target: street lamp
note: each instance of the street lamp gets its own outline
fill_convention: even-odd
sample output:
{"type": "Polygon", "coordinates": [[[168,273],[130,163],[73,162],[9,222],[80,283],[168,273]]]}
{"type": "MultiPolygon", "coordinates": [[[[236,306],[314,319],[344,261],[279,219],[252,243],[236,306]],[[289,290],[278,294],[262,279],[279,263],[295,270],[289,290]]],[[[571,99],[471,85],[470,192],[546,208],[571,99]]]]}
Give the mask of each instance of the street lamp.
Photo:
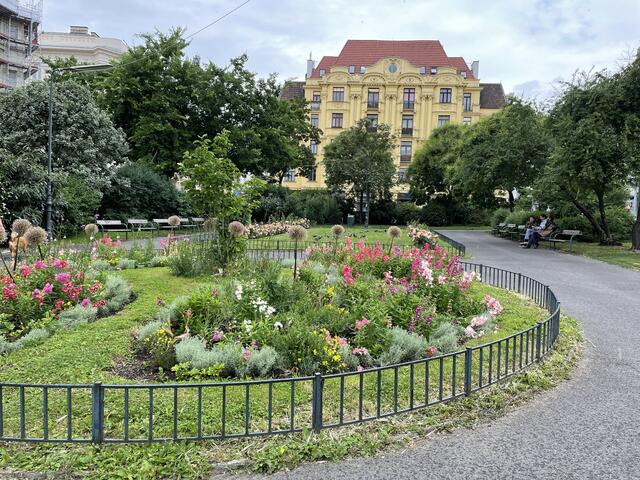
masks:
{"type": "Polygon", "coordinates": [[[45,215],[45,227],[50,241],[53,237],[52,232],[53,228],[52,215],[52,158],[53,134],[53,95],[54,91],[55,75],[61,72],[96,72],[110,69],[113,66],[109,64],[96,64],[94,65],[80,65],[54,69],[51,70],[49,82],[50,87],[49,92],[48,119],[48,141],[47,164],[48,171],[47,182],[47,192],[45,215]]]}

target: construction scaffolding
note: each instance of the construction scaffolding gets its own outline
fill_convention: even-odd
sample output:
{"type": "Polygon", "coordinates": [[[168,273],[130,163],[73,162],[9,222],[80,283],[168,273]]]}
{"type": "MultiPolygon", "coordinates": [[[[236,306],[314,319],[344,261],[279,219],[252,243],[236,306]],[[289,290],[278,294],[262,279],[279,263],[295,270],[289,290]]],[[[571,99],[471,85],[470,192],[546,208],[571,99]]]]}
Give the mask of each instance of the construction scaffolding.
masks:
{"type": "Polygon", "coordinates": [[[43,0],[0,0],[0,91],[17,87],[30,80],[40,69],[39,61],[32,56],[39,46],[39,32],[42,20],[43,0]]]}

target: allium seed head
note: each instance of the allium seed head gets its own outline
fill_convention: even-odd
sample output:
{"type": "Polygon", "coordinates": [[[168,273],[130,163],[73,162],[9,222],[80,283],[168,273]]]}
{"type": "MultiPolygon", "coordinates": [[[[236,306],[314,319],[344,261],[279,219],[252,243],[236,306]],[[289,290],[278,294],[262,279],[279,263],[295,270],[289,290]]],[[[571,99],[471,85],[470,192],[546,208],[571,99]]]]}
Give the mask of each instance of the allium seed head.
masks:
{"type": "Polygon", "coordinates": [[[393,239],[400,237],[401,233],[402,233],[400,228],[396,226],[392,226],[388,228],[387,233],[390,238],[393,239]]]}
{"type": "Polygon", "coordinates": [[[95,224],[91,223],[86,225],[84,229],[85,233],[88,237],[95,237],[97,234],[99,230],[98,226],[95,224]]]}
{"type": "Polygon", "coordinates": [[[47,232],[43,228],[39,227],[30,227],[25,234],[25,238],[30,245],[41,245],[47,241],[47,232]]]}
{"type": "Polygon", "coordinates": [[[203,223],[202,228],[206,231],[214,231],[215,229],[215,224],[216,220],[213,218],[207,218],[203,223]]]}
{"type": "Polygon", "coordinates": [[[176,215],[175,215],[168,217],[168,224],[173,227],[176,227],[180,225],[181,221],[180,222],[180,217],[176,215]]]}
{"type": "Polygon", "coordinates": [[[245,234],[245,227],[241,222],[237,221],[234,221],[229,224],[228,229],[230,234],[234,237],[239,237],[245,234]]]}
{"type": "Polygon", "coordinates": [[[340,237],[344,232],[345,230],[343,226],[338,224],[336,225],[334,225],[331,229],[332,234],[336,237],[340,237]]]}
{"type": "Polygon", "coordinates": [[[303,227],[299,225],[293,225],[295,226],[291,226],[288,230],[288,236],[291,240],[296,241],[302,241],[306,239],[307,235],[307,230],[303,227]]]}
{"type": "Polygon", "coordinates": [[[31,224],[28,220],[24,219],[18,219],[13,222],[12,227],[12,231],[16,233],[16,235],[20,236],[21,237],[25,235],[27,231],[31,226],[31,224]]]}

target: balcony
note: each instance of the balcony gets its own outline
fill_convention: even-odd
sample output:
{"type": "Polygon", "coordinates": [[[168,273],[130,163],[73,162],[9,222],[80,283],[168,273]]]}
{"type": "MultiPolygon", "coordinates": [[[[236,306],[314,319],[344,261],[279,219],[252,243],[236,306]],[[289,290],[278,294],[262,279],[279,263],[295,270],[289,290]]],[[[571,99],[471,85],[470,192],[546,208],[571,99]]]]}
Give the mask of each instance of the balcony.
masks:
{"type": "Polygon", "coordinates": [[[368,102],[367,105],[367,109],[372,110],[377,110],[379,107],[379,102],[368,102]]]}
{"type": "Polygon", "coordinates": [[[319,110],[320,108],[320,101],[312,101],[310,105],[311,106],[311,110],[319,110]]]}
{"type": "Polygon", "coordinates": [[[413,101],[404,101],[403,104],[403,109],[405,110],[409,110],[413,111],[415,102],[413,101]]]}
{"type": "Polygon", "coordinates": [[[413,134],[413,129],[412,127],[410,128],[402,128],[401,130],[401,134],[404,136],[412,136],[413,134]]]}
{"type": "Polygon", "coordinates": [[[400,157],[400,162],[403,163],[410,163],[411,161],[411,154],[401,154],[400,157]]]}

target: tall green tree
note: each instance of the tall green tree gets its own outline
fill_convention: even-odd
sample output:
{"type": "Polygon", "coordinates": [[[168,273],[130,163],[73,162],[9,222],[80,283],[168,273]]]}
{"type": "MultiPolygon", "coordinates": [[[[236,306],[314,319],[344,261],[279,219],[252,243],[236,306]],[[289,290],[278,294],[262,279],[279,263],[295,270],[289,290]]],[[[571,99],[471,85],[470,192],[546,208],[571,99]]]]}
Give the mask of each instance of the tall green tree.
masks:
{"type": "Polygon", "coordinates": [[[358,202],[360,219],[368,227],[369,207],[364,216],[365,201],[370,206],[373,202],[390,197],[390,188],[394,185],[396,173],[392,152],[395,145],[395,138],[386,124],[380,124],[374,129],[370,120],[362,119],[354,126],[342,132],[330,143],[324,148],[324,161],[326,173],[325,181],[329,189],[335,192],[341,192],[358,202]]]}

